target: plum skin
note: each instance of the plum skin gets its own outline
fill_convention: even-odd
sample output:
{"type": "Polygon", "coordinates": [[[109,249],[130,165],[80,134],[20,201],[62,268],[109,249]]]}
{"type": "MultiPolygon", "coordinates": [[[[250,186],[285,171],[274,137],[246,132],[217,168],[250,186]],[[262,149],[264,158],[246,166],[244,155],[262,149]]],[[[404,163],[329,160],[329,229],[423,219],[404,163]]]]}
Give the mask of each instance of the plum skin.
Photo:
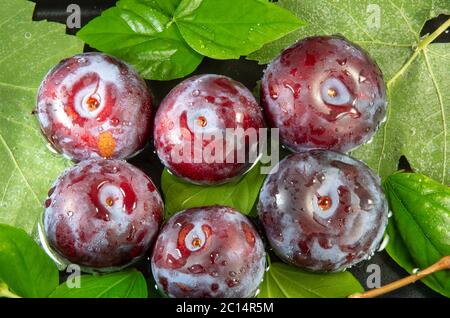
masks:
{"type": "Polygon", "coordinates": [[[282,52],[280,56],[273,60],[266,70],[261,85],[261,100],[271,126],[280,128],[280,137],[284,145],[295,152],[318,148],[345,152],[350,151],[369,141],[385,119],[387,105],[386,88],[381,70],[365,51],[342,37],[332,36],[320,36],[303,39],[282,52]]]}
{"type": "Polygon", "coordinates": [[[46,241],[52,250],[63,263],[74,263],[84,267],[86,271],[99,271],[125,267],[142,257],[154,241],[163,219],[163,201],[151,179],[138,169],[123,161],[115,160],[89,159],[69,169],[59,177],[49,192],[48,198],[45,202],[45,210],[43,216],[43,227],[46,241]]]}
{"type": "Polygon", "coordinates": [[[269,174],[261,190],[258,205],[258,214],[271,246],[276,254],[286,262],[312,271],[327,272],[341,271],[359,262],[372,256],[382,239],[387,224],[388,214],[388,205],[378,177],[363,163],[343,154],[325,150],[313,150],[308,152],[289,155],[279,163],[279,170],[273,174],[269,174]]]}
{"type": "Polygon", "coordinates": [[[169,219],[161,231],[156,242],[151,261],[152,272],[159,289],[169,297],[184,298],[228,298],[232,297],[243,298],[254,297],[265,272],[265,252],[263,243],[258,233],[245,216],[232,208],[220,206],[192,208],[178,213],[169,219]]]}
{"type": "Polygon", "coordinates": [[[126,159],[134,155],[144,147],[151,132],[151,122],[152,100],[150,93],[144,81],[132,67],[113,57],[100,53],[84,53],[63,60],[48,72],[40,85],[37,96],[36,114],[42,131],[53,148],[58,152],[75,161],[79,161],[92,158],[126,159]]]}
{"type": "MultiPolygon", "coordinates": [[[[245,173],[251,166],[251,162],[237,162],[236,158],[230,162],[224,159],[223,162],[211,162],[204,148],[212,142],[204,137],[217,131],[222,137],[225,133],[226,128],[241,128],[245,131],[254,128],[258,137],[260,128],[265,127],[262,111],[251,92],[242,84],[224,76],[208,74],[199,76],[194,76],[184,81],[174,88],[163,101],[158,109],[155,117],[154,140],[155,148],[160,159],[170,172],[191,183],[208,185],[225,183],[245,173]],[[200,161],[195,163],[195,159],[178,161],[172,155],[178,147],[189,147],[190,158],[194,158],[194,148],[195,140],[199,140],[203,133],[203,156],[200,161]]],[[[245,140],[246,153],[258,146],[257,142],[245,140]]],[[[237,144],[235,144],[234,153],[237,153],[237,144]]]]}

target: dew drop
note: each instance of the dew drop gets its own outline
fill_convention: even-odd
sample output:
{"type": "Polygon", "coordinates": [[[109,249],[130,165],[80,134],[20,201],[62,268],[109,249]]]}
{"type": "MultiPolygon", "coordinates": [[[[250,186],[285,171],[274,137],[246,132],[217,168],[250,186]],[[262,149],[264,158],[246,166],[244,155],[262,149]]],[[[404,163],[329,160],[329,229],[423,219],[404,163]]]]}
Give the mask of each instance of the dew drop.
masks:
{"type": "Polygon", "coordinates": [[[192,92],[192,96],[197,97],[199,96],[201,92],[199,91],[201,90],[195,90],[192,92]]]}
{"type": "Polygon", "coordinates": [[[49,143],[46,144],[48,145],[46,145],[49,151],[55,154],[59,154],[58,153],[53,146],[49,143]]]}
{"type": "Polygon", "coordinates": [[[380,245],[377,251],[380,252],[384,250],[388,244],[390,239],[389,235],[387,234],[386,234],[383,239],[383,240],[380,245]]]}
{"type": "Polygon", "coordinates": [[[418,268],[414,268],[413,270],[412,268],[412,273],[415,274],[416,274],[421,270],[418,268]]]}
{"type": "Polygon", "coordinates": [[[232,278],[234,279],[228,279],[226,282],[228,286],[229,287],[231,288],[237,286],[240,282],[240,280],[236,278],[232,278]]]}
{"type": "Polygon", "coordinates": [[[112,118],[110,121],[111,125],[114,126],[118,126],[120,122],[121,121],[117,118],[112,118]]]}
{"type": "Polygon", "coordinates": [[[214,252],[210,254],[210,258],[211,264],[215,264],[219,258],[220,256],[221,255],[217,252],[214,252]]]}
{"type": "Polygon", "coordinates": [[[347,63],[347,59],[345,58],[341,59],[336,59],[336,60],[339,65],[343,66],[347,63]]]}
{"type": "Polygon", "coordinates": [[[31,33],[29,32],[25,32],[24,36],[25,36],[26,39],[30,39],[31,37],[31,33]]]}
{"type": "Polygon", "coordinates": [[[196,274],[204,273],[205,271],[204,267],[201,265],[199,264],[195,264],[191,266],[188,269],[191,273],[196,274]]]}

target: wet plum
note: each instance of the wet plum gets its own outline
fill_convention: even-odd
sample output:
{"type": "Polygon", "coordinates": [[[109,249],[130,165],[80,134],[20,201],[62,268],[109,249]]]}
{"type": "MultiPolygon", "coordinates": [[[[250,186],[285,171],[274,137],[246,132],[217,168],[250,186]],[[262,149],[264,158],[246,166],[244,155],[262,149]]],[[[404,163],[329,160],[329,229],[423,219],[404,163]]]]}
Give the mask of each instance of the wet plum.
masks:
{"type": "Polygon", "coordinates": [[[227,77],[219,75],[203,75],[192,77],[184,81],[172,90],[159,107],[155,118],[154,141],[158,156],[166,167],[174,174],[190,182],[198,184],[217,184],[226,182],[245,173],[251,165],[248,155],[256,151],[258,143],[259,129],[264,127],[262,111],[251,92],[241,84],[227,77]],[[226,132],[236,129],[237,136],[243,136],[240,142],[229,143],[226,132]],[[252,138],[239,135],[240,131],[246,133],[254,133],[252,138]],[[238,153],[244,153],[241,161],[238,153]]]}
{"type": "Polygon", "coordinates": [[[217,206],[188,209],[173,216],[163,228],[157,240],[152,257],[152,271],[158,286],[165,294],[171,297],[181,298],[212,297],[216,298],[241,297],[254,297],[265,272],[265,253],[262,241],[256,230],[247,218],[232,208],[217,206]]]}
{"type": "Polygon", "coordinates": [[[378,66],[362,49],[343,38],[334,36],[309,37],[284,50],[266,69],[262,82],[262,102],[271,126],[279,128],[282,142],[292,151],[301,151],[316,148],[347,152],[369,141],[385,118],[387,104],[386,89],[382,74],[378,66]]]}
{"type": "Polygon", "coordinates": [[[56,182],[49,192],[49,196],[45,203],[43,222],[44,237],[52,252],[64,261],[81,265],[87,269],[100,270],[125,266],[140,258],[148,249],[156,237],[163,218],[163,203],[161,197],[151,179],[138,169],[123,161],[113,160],[91,159],[83,162],[65,172],[56,182]]]}
{"type": "Polygon", "coordinates": [[[385,197],[380,185],[380,178],[361,162],[340,153],[324,150],[314,150],[309,152],[292,154],[280,162],[277,172],[268,176],[261,190],[258,206],[259,217],[264,227],[269,241],[275,253],[285,261],[294,265],[315,271],[340,271],[370,257],[379,245],[387,223],[388,207],[385,197]]]}
{"type": "Polygon", "coordinates": [[[63,60],[46,75],[38,91],[36,112],[42,131],[47,138],[53,149],[75,161],[79,161],[91,158],[106,158],[123,159],[131,157],[144,147],[151,132],[151,118],[152,99],[144,81],[134,69],[116,58],[100,53],[84,53],[63,60]]]}

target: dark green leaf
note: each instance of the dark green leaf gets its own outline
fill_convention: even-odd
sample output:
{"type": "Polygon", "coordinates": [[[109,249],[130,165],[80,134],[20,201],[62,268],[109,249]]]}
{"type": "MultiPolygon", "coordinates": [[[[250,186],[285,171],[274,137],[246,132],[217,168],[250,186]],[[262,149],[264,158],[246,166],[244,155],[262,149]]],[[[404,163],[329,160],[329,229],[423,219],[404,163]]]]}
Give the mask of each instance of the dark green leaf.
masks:
{"type": "Polygon", "coordinates": [[[386,250],[392,259],[404,269],[411,274],[414,268],[415,268],[414,263],[402,238],[399,233],[394,220],[389,220],[388,227],[387,225],[386,233],[389,237],[389,241],[387,247],[386,245],[386,250]]]}
{"type": "Polygon", "coordinates": [[[270,265],[269,271],[266,272],[263,283],[260,286],[260,292],[257,298],[339,298],[346,297],[353,293],[364,292],[363,288],[353,275],[349,272],[334,273],[326,274],[319,274],[303,271],[297,268],[278,262],[270,265]]]}
{"type": "Polygon", "coordinates": [[[0,222],[22,228],[29,233],[32,232],[41,213],[48,190],[56,177],[69,165],[68,160],[51,153],[46,146],[47,142],[43,137],[36,119],[30,114],[35,106],[37,89],[48,70],[64,58],[82,52],[83,44],[78,38],[65,34],[65,25],[44,21],[32,21],[33,12],[35,4],[31,2],[19,0],[2,0],[0,14],[0,71],[0,168],[0,222]]]}
{"type": "Polygon", "coordinates": [[[169,13],[175,9],[177,1],[165,2],[161,0],[122,0],[117,2],[116,6],[105,11],[101,15],[90,22],[76,34],[91,46],[99,50],[116,56],[133,65],[144,78],[156,80],[168,80],[185,76],[193,72],[200,63],[203,57],[190,48],[183,39],[177,27],[173,22],[169,13]]]}
{"type": "Polygon", "coordinates": [[[389,103],[387,120],[370,144],[361,147],[352,154],[363,160],[384,178],[396,171],[399,158],[404,154],[415,169],[447,185],[450,181],[450,169],[449,165],[450,151],[450,94],[446,93],[450,84],[449,43],[430,43],[421,37],[421,31],[426,21],[438,15],[450,11],[450,0],[379,0],[375,2],[347,0],[279,0],[278,4],[292,12],[306,21],[306,26],[268,45],[248,57],[267,64],[285,48],[304,37],[318,35],[341,34],[366,49],[379,65],[383,72],[389,89],[389,103]]]}
{"type": "MultiPolygon", "coordinates": [[[[22,297],[46,297],[57,287],[59,278],[56,266],[43,250],[22,229],[15,228],[8,225],[0,224],[0,281],[7,285],[3,288],[9,287],[10,292],[22,297]]],[[[2,286],[0,285],[0,295],[2,294],[2,286]]]]}
{"type": "Polygon", "coordinates": [[[175,20],[184,38],[193,49],[206,56],[218,59],[231,59],[238,58],[243,55],[247,55],[260,48],[265,44],[275,40],[299,28],[303,23],[289,12],[267,1],[257,0],[183,0],[175,13],[175,20]]]}
{"type": "MultiPolygon", "coordinates": [[[[412,173],[397,173],[385,179],[384,186],[393,215],[389,231],[391,238],[387,251],[396,262],[411,274],[413,268],[423,269],[433,264],[443,257],[450,254],[450,188],[420,174],[412,173]]],[[[450,298],[450,271],[441,271],[425,278],[423,282],[436,291],[450,298]]]]}
{"type": "Polygon", "coordinates": [[[247,173],[236,181],[217,186],[200,186],[187,183],[174,176],[165,169],[162,175],[162,188],[165,200],[165,212],[167,218],[179,211],[193,207],[217,205],[231,206],[244,214],[250,213],[258,196],[260,188],[265,178],[260,172],[260,164],[257,164],[247,173]]]}
{"type": "Polygon", "coordinates": [[[52,298],[147,298],[148,294],[146,281],[142,273],[134,269],[103,275],[84,275],[80,277],[80,288],[69,288],[68,283],[63,283],[49,296],[52,298]]]}
{"type": "Polygon", "coordinates": [[[175,12],[181,1],[182,0],[145,0],[147,1],[142,1],[144,2],[153,8],[154,8],[160,11],[169,16],[173,16],[175,12]]]}

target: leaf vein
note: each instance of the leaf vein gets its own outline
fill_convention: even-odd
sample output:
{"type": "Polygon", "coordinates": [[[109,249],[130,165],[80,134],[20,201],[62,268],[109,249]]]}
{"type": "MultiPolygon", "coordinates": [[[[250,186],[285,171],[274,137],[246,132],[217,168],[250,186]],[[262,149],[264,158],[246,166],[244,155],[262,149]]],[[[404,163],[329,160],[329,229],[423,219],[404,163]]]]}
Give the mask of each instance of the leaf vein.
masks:
{"type": "Polygon", "coordinates": [[[423,54],[425,58],[425,62],[427,69],[429,73],[438,98],[442,120],[444,138],[443,143],[443,167],[441,183],[445,182],[446,169],[447,161],[447,126],[446,119],[445,110],[442,93],[441,92],[434,73],[429,62],[429,58],[428,58],[426,50],[423,50],[423,54]]]}
{"type": "Polygon", "coordinates": [[[32,188],[24,174],[18,163],[18,162],[15,157],[9,146],[4,138],[0,132],[0,140],[4,146],[7,151],[8,154],[15,167],[16,167],[24,181],[26,186],[32,194],[39,205],[40,201],[36,193],[32,188]]]}

